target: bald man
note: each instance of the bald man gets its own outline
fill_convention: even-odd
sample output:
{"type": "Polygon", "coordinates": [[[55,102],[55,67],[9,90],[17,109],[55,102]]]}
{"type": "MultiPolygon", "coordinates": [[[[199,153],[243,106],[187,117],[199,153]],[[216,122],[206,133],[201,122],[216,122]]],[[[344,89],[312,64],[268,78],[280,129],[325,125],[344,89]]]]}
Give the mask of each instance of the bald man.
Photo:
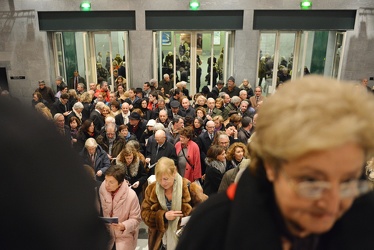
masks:
{"type": "Polygon", "coordinates": [[[151,142],[151,146],[147,147],[146,156],[146,163],[149,169],[149,175],[153,175],[154,173],[155,165],[160,158],[163,157],[167,157],[173,160],[176,166],[177,164],[177,157],[175,148],[173,144],[166,139],[166,134],[164,130],[157,130],[155,134],[155,140],[151,142]]]}

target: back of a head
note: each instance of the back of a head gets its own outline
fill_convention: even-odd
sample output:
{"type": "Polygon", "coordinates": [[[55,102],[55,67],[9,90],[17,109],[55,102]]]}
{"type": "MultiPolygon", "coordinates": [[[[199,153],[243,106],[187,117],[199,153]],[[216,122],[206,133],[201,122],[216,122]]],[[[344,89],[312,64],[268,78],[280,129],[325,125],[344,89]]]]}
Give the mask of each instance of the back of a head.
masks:
{"type": "Polygon", "coordinates": [[[0,125],[0,133],[2,140],[0,148],[2,154],[0,161],[5,178],[0,182],[2,203],[0,213],[1,224],[0,249],[106,249],[108,236],[104,225],[99,220],[95,205],[95,194],[92,180],[85,172],[80,158],[68,145],[61,143],[62,137],[55,132],[53,124],[47,121],[30,108],[22,106],[18,103],[0,100],[0,112],[5,118],[0,125]],[[28,125],[28,129],[24,130],[24,124],[28,125]]]}
{"type": "Polygon", "coordinates": [[[256,124],[256,136],[251,143],[253,151],[257,156],[271,160],[282,159],[291,160],[300,157],[309,152],[330,149],[351,142],[355,142],[371,155],[374,150],[374,117],[372,113],[374,109],[374,98],[364,90],[349,82],[340,82],[336,80],[317,76],[309,76],[298,80],[290,82],[265,101],[259,113],[259,118],[256,124]]]}
{"type": "Polygon", "coordinates": [[[165,128],[164,125],[161,123],[156,123],[153,128],[153,131],[163,130],[164,132],[165,128]]]}

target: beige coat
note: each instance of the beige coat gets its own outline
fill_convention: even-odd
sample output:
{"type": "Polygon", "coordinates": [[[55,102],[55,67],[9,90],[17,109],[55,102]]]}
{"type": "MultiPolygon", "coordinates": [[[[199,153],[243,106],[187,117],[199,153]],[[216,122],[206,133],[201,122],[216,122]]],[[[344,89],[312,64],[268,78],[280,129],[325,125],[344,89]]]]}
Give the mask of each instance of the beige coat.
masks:
{"type": "MultiPolygon", "coordinates": [[[[157,198],[156,191],[156,181],[147,187],[145,195],[141,208],[141,215],[144,222],[149,228],[148,233],[148,250],[158,250],[161,246],[163,234],[165,233],[168,225],[164,219],[164,215],[167,211],[163,210],[157,198]]],[[[188,187],[189,181],[183,177],[182,204],[182,209],[183,216],[188,216],[191,212],[193,207],[199,204],[207,199],[207,195],[203,194],[201,186],[195,183],[190,183],[190,187],[188,187]]]]}

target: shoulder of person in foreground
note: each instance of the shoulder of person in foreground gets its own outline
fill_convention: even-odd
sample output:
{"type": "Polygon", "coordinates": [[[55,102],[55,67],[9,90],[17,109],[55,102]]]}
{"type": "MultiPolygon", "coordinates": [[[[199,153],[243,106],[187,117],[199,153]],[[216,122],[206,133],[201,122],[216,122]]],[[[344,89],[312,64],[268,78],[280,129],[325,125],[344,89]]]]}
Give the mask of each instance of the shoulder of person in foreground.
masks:
{"type": "Polygon", "coordinates": [[[337,221],[332,230],[321,236],[320,245],[327,249],[366,249],[368,250],[373,248],[373,244],[372,235],[374,235],[374,228],[372,224],[374,220],[374,192],[369,193],[356,199],[352,206],[342,218],[337,221]]]}
{"type": "Polygon", "coordinates": [[[194,211],[182,234],[176,249],[181,250],[210,249],[222,249],[223,245],[222,243],[224,239],[227,228],[229,211],[231,202],[225,193],[221,193],[216,195],[213,195],[197,207],[194,211]]]}
{"type": "Polygon", "coordinates": [[[49,122],[30,107],[25,107],[18,103],[0,100],[0,112],[5,119],[0,123],[0,134],[2,141],[0,148],[2,155],[0,162],[5,177],[0,184],[1,190],[10,190],[1,194],[2,205],[0,211],[0,218],[3,229],[0,238],[2,248],[7,249],[105,249],[108,241],[108,234],[103,223],[99,220],[95,205],[96,193],[91,179],[85,171],[80,158],[68,145],[61,143],[62,137],[56,132],[53,123],[49,122]]]}

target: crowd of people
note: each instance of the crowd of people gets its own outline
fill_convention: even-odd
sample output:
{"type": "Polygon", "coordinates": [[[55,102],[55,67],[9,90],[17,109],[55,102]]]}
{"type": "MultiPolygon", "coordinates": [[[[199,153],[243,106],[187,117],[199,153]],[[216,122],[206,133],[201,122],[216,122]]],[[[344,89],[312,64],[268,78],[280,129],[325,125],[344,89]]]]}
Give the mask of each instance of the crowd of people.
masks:
{"type": "MultiPolygon", "coordinates": [[[[338,183],[341,190],[367,184],[358,181],[360,171],[356,168],[373,146],[363,142],[370,133],[362,135],[357,131],[348,128],[340,134],[344,138],[336,142],[326,135],[334,130],[327,129],[316,133],[317,124],[310,122],[317,119],[330,125],[329,120],[323,116],[313,98],[324,100],[325,96],[311,83],[330,82],[337,89],[332,96],[343,99],[346,90],[332,80],[318,79],[305,80],[302,87],[289,83],[270,98],[264,97],[260,86],[253,88],[246,78],[238,87],[233,76],[229,77],[226,85],[220,79],[211,91],[198,93],[192,97],[188,95],[185,82],[179,82],[174,89],[169,77],[166,73],[160,83],[153,79],[144,83],[142,89],[136,88],[125,89],[121,83],[116,86],[117,91],[110,91],[106,81],[102,81],[99,86],[93,82],[85,92],[81,83],[74,84],[75,88],[64,91],[58,96],[43,81],[39,81],[39,86],[33,94],[32,106],[46,118],[54,122],[58,132],[65,138],[66,142],[80,156],[83,163],[90,168],[97,185],[100,216],[105,217],[118,217],[118,222],[110,225],[112,238],[110,249],[135,249],[141,218],[148,227],[149,249],[176,249],[179,237],[174,233],[180,228],[180,219],[189,215],[195,206],[204,203],[197,211],[195,219],[185,228],[179,249],[203,249],[208,232],[212,230],[219,235],[226,233],[215,242],[208,240],[208,249],[219,249],[228,248],[227,241],[235,245],[227,220],[232,212],[228,209],[222,210],[226,205],[233,202],[233,188],[239,179],[247,183],[238,186],[238,195],[246,191],[255,199],[259,194],[255,193],[258,187],[247,187],[249,182],[266,186],[270,207],[281,209],[278,214],[288,220],[284,223],[277,221],[279,225],[272,234],[278,235],[283,245],[306,244],[318,244],[318,239],[311,235],[323,233],[331,229],[327,224],[331,226],[351,205],[356,193],[349,196],[350,201],[343,212],[338,211],[335,205],[317,207],[305,218],[293,217],[291,209],[304,211],[307,203],[301,200],[322,185],[321,190],[331,190],[331,182],[338,183]],[[330,173],[320,169],[314,169],[314,163],[299,165],[298,159],[316,151],[321,150],[316,156],[322,167],[330,163],[333,167],[340,161],[323,156],[327,152],[353,151],[356,158],[347,160],[346,169],[336,177],[330,178],[330,173]],[[283,190],[283,178],[295,180],[296,190],[302,192],[300,199],[303,208],[295,202],[288,207],[278,195],[284,191],[286,196],[297,198],[283,190]],[[198,220],[203,221],[208,210],[221,219],[222,225],[213,229],[216,218],[208,218],[206,227],[202,227],[198,220]],[[327,225],[314,228],[307,223],[313,219],[319,220],[327,225]],[[297,174],[299,166],[311,168],[305,179],[301,179],[302,170],[297,174]],[[278,175],[282,168],[289,170],[289,176],[278,175]],[[277,124],[287,115],[291,123],[277,124]],[[294,133],[302,127],[303,134],[294,139],[294,133]],[[305,118],[292,119],[294,110],[305,118]],[[281,95],[294,97],[290,101],[282,99],[281,95]],[[207,198],[212,196],[217,197],[204,205],[207,198]],[[308,100],[301,103],[305,106],[297,107],[303,97],[308,100]],[[223,208],[215,208],[217,202],[222,202],[223,208]],[[316,140],[306,137],[313,134],[317,135],[316,140]],[[188,244],[190,237],[198,239],[188,244]],[[320,218],[329,213],[329,219],[320,218]],[[223,232],[215,232],[223,227],[223,232]],[[310,117],[302,112],[311,113],[310,117]]],[[[360,114],[349,113],[351,107],[336,107],[330,112],[347,112],[361,129],[369,129],[370,125],[358,121],[366,115],[365,110],[360,114]]],[[[344,124],[345,119],[338,114],[336,120],[344,124]]],[[[55,83],[65,89],[63,82],[59,84],[55,83]]],[[[363,94],[356,89],[354,94],[363,94]]]]}

